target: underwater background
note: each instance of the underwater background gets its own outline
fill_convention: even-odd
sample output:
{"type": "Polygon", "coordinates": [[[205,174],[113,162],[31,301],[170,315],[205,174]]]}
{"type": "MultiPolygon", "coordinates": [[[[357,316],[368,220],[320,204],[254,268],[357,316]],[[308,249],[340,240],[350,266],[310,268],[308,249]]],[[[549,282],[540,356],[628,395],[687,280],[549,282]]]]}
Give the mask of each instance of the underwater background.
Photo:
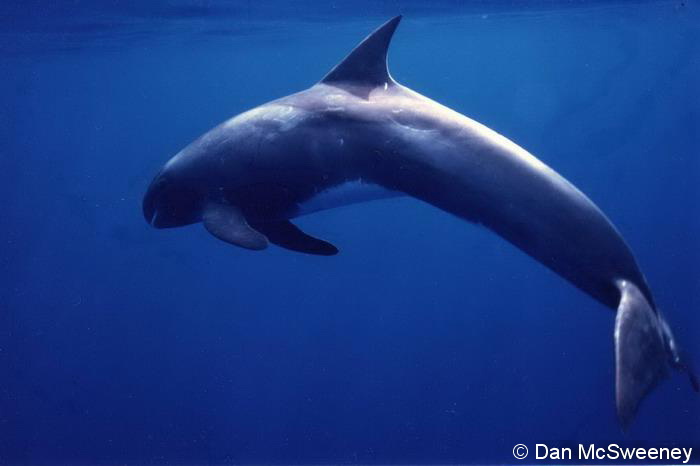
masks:
{"type": "Polygon", "coordinates": [[[322,212],[298,219],[304,229],[339,246],[341,253],[332,258],[303,255],[273,247],[261,253],[241,250],[214,239],[200,226],[157,231],[144,222],[140,201],[152,177],[166,160],[206,130],[237,113],[313,85],[375,27],[396,14],[405,15],[390,48],[390,68],[397,81],[483,123],[520,144],[586,192],[615,223],[632,248],[684,351],[700,363],[700,3],[693,1],[625,2],[521,1],[212,2],[206,1],[3,1],[0,5],[0,188],[0,464],[215,463],[511,463],[514,444],[574,446],[579,443],[694,447],[693,463],[700,462],[700,399],[681,374],[664,381],[646,400],[627,434],[617,424],[614,401],[613,313],[495,235],[410,198],[389,199],[322,212]]]}

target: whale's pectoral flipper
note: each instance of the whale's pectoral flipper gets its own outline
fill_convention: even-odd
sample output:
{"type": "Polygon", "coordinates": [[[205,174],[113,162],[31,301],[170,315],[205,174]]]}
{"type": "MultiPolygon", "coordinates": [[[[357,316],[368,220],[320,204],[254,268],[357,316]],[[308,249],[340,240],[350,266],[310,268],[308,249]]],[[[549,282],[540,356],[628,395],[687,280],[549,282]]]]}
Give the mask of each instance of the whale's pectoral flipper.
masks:
{"type": "Polygon", "coordinates": [[[263,233],[268,239],[272,243],[284,248],[295,251],[311,254],[328,256],[337,254],[338,250],[335,246],[325,241],[312,237],[304,232],[288,220],[283,221],[265,222],[254,223],[253,227],[263,233]]]}
{"type": "Polygon", "coordinates": [[[207,231],[217,238],[234,245],[253,250],[260,250],[265,249],[268,245],[268,241],[265,236],[251,227],[239,209],[231,205],[214,203],[207,205],[203,212],[203,216],[202,220],[207,231]]]}
{"type": "Polygon", "coordinates": [[[615,329],[616,399],[618,416],[623,426],[629,425],[642,399],[667,373],[668,355],[664,338],[662,322],[639,289],[629,281],[622,280],[617,283],[621,293],[621,297],[616,316],[615,329]]]}

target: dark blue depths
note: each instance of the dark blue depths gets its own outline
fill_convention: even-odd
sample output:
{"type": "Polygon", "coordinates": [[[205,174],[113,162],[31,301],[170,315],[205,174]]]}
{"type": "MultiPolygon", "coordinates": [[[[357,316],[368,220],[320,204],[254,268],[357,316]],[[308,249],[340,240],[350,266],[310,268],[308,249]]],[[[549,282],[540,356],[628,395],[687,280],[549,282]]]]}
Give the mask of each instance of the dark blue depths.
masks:
{"type": "Polygon", "coordinates": [[[386,2],[382,3],[183,2],[5,2],[0,8],[0,196],[3,203],[0,242],[0,463],[444,462],[511,462],[514,443],[599,444],[700,447],[700,401],[680,375],[669,379],[647,399],[629,433],[623,434],[614,417],[612,333],[614,314],[491,233],[406,197],[322,212],[299,220],[304,229],[339,246],[341,254],[333,258],[301,255],[275,248],[256,253],[235,248],[210,237],[199,225],[167,231],[152,230],[141,217],[140,197],[161,164],[202,132],[238,112],[312,85],[372,29],[398,12],[405,15],[389,55],[395,79],[499,131],[541,158],[586,192],[618,226],[635,253],[682,346],[700,362],[700,89],[700,5],[686,1],[623,3],[581,2],[386,2]]]}

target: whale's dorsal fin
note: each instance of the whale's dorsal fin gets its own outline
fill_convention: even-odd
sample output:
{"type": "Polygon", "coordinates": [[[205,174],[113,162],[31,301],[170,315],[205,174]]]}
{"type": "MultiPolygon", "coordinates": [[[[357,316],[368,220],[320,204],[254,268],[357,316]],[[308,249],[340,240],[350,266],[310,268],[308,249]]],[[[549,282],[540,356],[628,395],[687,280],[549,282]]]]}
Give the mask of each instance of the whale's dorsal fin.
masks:
{"type": "Polygon", "coordinates": [[[346,58],[337,65],[322,79],[320,83],[333,84],[348,84],[372,86],[379,86],[390,85],[395,83],[389,72],[387,65],[387,53],[392,36],[402,17],[399,15],[389,20],[364,39],[346,58]]]}

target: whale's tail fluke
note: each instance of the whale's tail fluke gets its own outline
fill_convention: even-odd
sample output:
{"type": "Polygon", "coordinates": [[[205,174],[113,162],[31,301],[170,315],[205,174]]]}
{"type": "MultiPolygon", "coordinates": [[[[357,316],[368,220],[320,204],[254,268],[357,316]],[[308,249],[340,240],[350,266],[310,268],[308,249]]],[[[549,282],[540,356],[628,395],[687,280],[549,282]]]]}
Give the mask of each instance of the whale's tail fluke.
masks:
{"type": "Polygon", "coordinates": [[[642,399],[667,373],[667,355],[662,322],[637,286],[627,280],[622,280],[617,283],[621,293],[616,317],[614,337],[615,341],[616,389],[616,401],[618,417],[624,429],[628,426],[635,414],[642,399]]]}
{"type": "Polygon", "coordinates": [[[687,354],[682,355],[680,350],[672,333],[670,327],[664,318],[659,313],[659,318],[663,334],[670,365],[675,369],[681,372],[685,372],[687,374],[690,383],[695,392],[700,392],[700,381],[697,376],[687,354]]]}
{"type": "Polygon", "coordinates": [[[695,372],[691,366],[682,363],[682,367],[679,369],[686,371],[688,375],[691,384],[695,392],[700,393],[700,380],[695,372]]]}
{"type": "Polygon", "coordinates": [[[627,427],[633,418],[641,401],[650,390],[667,375],[669,366],[687,372],[693,386],[697,390],[697,378],[688,365],[682,362],[674,339],[669,327],[661,315],[649,303],[637,286],[627,280],[619,280],[618,285],[621,295],[615,322],[616,401],[618,416],[623,428],[627,427]]]}

